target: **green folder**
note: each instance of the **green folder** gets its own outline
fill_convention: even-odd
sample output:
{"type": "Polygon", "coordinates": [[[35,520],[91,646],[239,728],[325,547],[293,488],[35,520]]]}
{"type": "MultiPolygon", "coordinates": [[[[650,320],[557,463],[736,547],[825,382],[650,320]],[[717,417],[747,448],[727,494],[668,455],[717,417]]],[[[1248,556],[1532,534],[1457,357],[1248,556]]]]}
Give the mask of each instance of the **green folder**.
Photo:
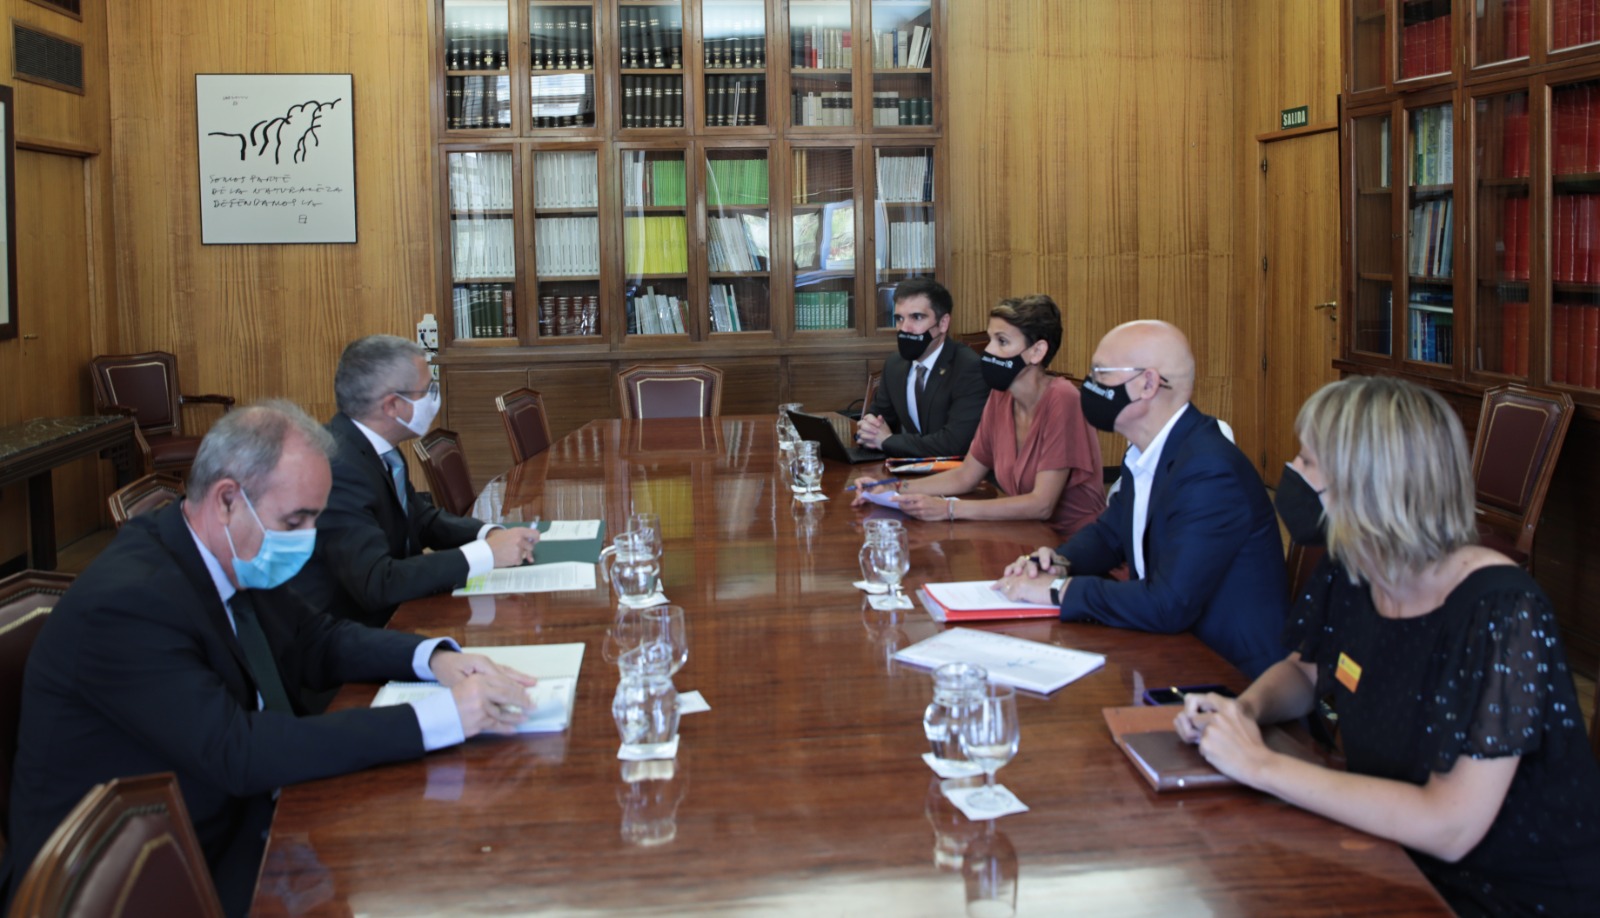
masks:
{"type": "MultiPolygon", "coordinates": [[[[572,561],[591,564],[597,563],[606,539],[606,523],[601,519],[596,537],[583,540],[540,541],[535,548],[534,564],[572,561]]],[[[537,525],[541,532],[549,531],[551,520],[540,520],[537,525]]],[[[524,522],[508,522],[503,524],[508,527],[526,527],[531,524],[524,522]]]]}

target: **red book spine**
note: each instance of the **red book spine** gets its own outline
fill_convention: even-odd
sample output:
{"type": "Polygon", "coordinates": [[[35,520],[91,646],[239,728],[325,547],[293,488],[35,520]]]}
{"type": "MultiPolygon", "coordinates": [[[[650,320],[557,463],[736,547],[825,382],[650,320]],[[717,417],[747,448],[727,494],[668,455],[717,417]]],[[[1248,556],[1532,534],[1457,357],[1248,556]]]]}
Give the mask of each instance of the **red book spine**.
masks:
{"type": "Polygon", "coordinates": [[[1572,44],[1569,36],[1570,24],[1570,2],[1566,0],[1555,0],[1553,11],[1553,26],[1552,30],[1553,48],[1563,48],[1572,44]]]}
{"type": "Polygon", "coordinates": [[[1552,309],[1552,331],[1551,344],[1552,366],[1552,381],[1559,383],[1568,382],[1568,351],[1570,308],[1563,304],[1555,304],[1552,309]]]}
{"type": "Polygon", "coordinates": [[[1574,209],[1572,195],[1556,195],[1555,219],[1556,223],[1555,242],[1556,264],[1553,271],[1556,281],[1573,281],[1575,245],[1572,223],[1574,209]]]}
{"type": "Polygon", "coordinates": [[[1517,343],[1515,371],[1518,375],[1526,376],[1528,372],[1530,344],[1530,307],[1528,303],[1517,303],[1516,308],[1516,321],[1517,343]]]}
{"type": "Polygon", "coordinates": [[[1531,276],[1530,213],[1530,199],[1526,197],[1517,198],[1517,278],[1527,281],[1531,276]]]}
{"type": "Polygon", "coordinates": [[[1567,346],[1567,381],[1571,384],[1582,385],[1582,369],[1584,357],[1584,327],[1585,315],[1589,310],[1580,305],[1572,304],[1569,308],[1569,324],[1567,346]]]}
{"type": "Polygon", "coordinates": [[[1592,86],[1584,85],[1580,117],[1584,132],[1584,149],[1583,172],[1600,172],[1600,117],[1597,117],[1595,93],[1592,86]]]}
{"type": "Polygon", "coordinates": [[[1587,305],[1582,308],[1584,314],[1582,362],[1582,385],[1587,388],[1595,388],[1599,382],[1600,370],[1600,306],[1587,305]]]}
{"type": "Polygon", "coordinates": [[[1453,14],[1447,13],[1436,20],[1439,24],[1437,35],[1438,42],[1437,71],[1448,72],[1453,70],[1452,53],[1453,46],[1452,37],[1453,14]]]}
{"type": "Polygon", "coordinates": [[[1527,56],[1530,52],[1530,0],[1517,0],[1517,18],[1516,37],[1519,56],[1527,56]]]}
{"type": "Polygon", "coordinates": [[[1515,303],[1503,303],[1501,309],[1501,344],[1500,367],[1501,372],[1508,373],[1514,372],[1516,362],[1517,342],[1517,329],[1518,325],[1515,312],[1515,303]]]}
{"type": "Polygon", "coordinates": [[[1515,276],[1516,263],[1515,248],[1515,221],[1516,199],[1509,198],[1502,201],[1501,250],[1499,254],[1500,272],[1501,279],[1509,279],[1515,276]]]}
{"type": "Polygon", "coordinates": [[[1593,227],[1596,215],[1595,206],[1595,194],[1583,194],[1577,196],[1577,208],[1576,223],[1574,229],[1577,240],[1574,275],[1574,280],[1584,283],[1591,283],[1595,281],[1593,227]]]}
{"type": "Polygon", "coordinates": [[[1579,43],[1588,43],[1596,40],[1597,12],[1595,4],[1591,1],[1582,3],[1579,27],[1579,43]]]}
{"type": "Polygon", "coordinates": [[[1414,76],[1416,72],[1418,25],[1404,26],[1402,38],[1401,69],[1401,79],[1408,79],[1414,76]]]}

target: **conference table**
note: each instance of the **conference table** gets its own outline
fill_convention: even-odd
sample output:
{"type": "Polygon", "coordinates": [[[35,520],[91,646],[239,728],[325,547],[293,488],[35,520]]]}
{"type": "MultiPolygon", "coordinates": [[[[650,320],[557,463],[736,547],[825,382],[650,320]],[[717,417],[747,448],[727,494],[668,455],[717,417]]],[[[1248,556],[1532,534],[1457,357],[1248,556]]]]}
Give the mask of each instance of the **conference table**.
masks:
{"type": "MultiPolygon", "coordinates": [[[[1101,709],[1136,703],[1143,687],[1221,682],[1243,689],[1244,677],[1190,635],[1156,635],[1046,619],[981,625],[1023,638],[1104,654],[1105,666],[1048,697],[1019,694],[1020,752],[996,777],[1030,808],[998,820],[970,822],[947,800],[921,754],[928,749],[920,718],[932,695],[929,675],[893,661],[893,653],[941,630],[923,610],[876,611],[855,586],[864,517],[843,492],[851,467],[828,462],[821,504],[797,503],[781,470],[772,417],[592,422],[489,483],[480,512],[512,519],[603,519],[613,531],[635,510],[661,514],[664,593],[688,614],[691,654],[673,680],[680,691],[700,690],[711,710],[683,716],[675,761],[622,763],[610,704],[620,676],[604,656],[617,605],[607,584],[585,591],[420,600],[401,605],[389,627],[454,638],[465,646],[582,642],[585,650],[570,726],[563,734],[480,737],[424,758],[282,789],[253,910],[260,915],[698,914],[957,915],[966,912],[968,880],[1014,875],[1019,915],[1450,914],[1401,848],[1242,787],[1155,794],[1109,737],[1101,709]]],[[[1024,550],[1055,541],[1042,523],[907,522],[913,561],[906,583],[988,579],[1024,550]]],[[[369,704],[376,687],[351,685],[336,696],[334,709],[369,704]]]]}

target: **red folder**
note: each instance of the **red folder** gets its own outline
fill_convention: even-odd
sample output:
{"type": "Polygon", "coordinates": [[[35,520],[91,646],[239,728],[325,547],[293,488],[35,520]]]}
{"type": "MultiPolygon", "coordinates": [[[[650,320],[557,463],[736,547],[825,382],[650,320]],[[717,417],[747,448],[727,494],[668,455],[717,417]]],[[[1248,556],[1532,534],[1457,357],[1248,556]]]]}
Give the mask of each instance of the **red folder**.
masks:
{"type": "Polygon", "coordinates": [[[934,617],[946,623],[978,621],[1041,618],[1054,618],[1059,616],[1060,610],[1053,606],[1023,605],[1000,608],[972,610],[951,610],[934,596],[939,584],[925,584],[919,594],[927,602],[934,617]]]}
{"type": "Polygon", "coordinates": [[[1552,308],[1552,331],[1551,338],[1552,370],[1552,381],[1559,383],[1568,382],[1568,345],[1570,309],[1566,304],[1555,304],[1552,308]]]}

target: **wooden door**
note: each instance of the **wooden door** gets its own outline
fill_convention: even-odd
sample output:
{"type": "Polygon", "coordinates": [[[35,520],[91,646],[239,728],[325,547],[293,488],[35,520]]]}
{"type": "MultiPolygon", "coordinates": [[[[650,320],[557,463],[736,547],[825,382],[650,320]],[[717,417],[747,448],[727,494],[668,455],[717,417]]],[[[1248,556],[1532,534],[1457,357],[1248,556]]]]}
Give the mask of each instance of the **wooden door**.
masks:
{"type": "Polygon", "coordinates": [[[1331,365],[1338,352],[1337,290],[1338,286],[1339,181],[1337,132],[1331,130],[1262,144],[1267,167],[1263,184],[1264,208],[1261,240],[1265,318],[1263,351],[1265,419],[1263,455],[1259,457],[1265,481],[1275,486],[1283,463],[1293,458],[1298,449],[1293,422],[1302,403],[1323,384],[1339,378],[1331,365]]]}

